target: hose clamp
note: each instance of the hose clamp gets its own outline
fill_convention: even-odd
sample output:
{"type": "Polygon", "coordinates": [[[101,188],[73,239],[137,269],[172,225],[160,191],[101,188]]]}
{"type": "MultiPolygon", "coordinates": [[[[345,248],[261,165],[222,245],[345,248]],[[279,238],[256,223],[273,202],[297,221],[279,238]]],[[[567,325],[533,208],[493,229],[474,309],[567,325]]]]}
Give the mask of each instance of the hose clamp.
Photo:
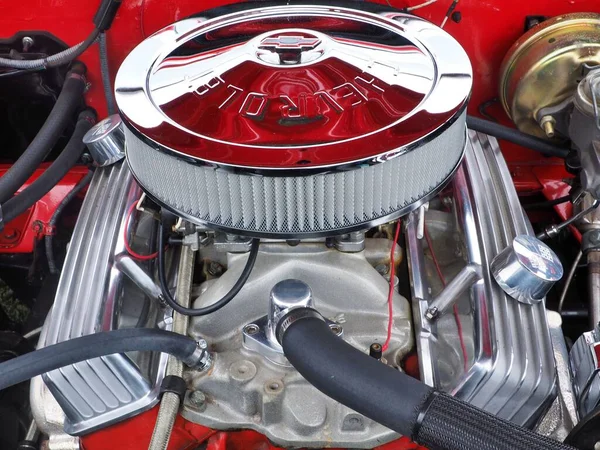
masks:
{"type": "Polygon", "coordinates": [[[433,402],[437,399],[440,394],[438,391],[432,390],[430,394],[420,407],[418,409],[418,414],[413,427],[412,433],[410,437],[413,442],[418,442],[419,436],[419,432],[426,416],[433,402]]]}
{"type": "Polygon", "coordinates": [[[280,319],[277,325],[276,330],[276,335],[277,341],[281,344],[285,333],[290,327],[290,326],[299,321],[304,319],[311,318],[318,319],[325,322],[325,320],[321,314],[315,310],[311,308],[297,308],[292,310],[280,319]]]}
{"type": "Polygon", "coordinates": [[[206,371],[211,367],[212,363],[212,356],[207,349],[207,342],[203,339],[197,342],[197,346],[193,353],[183,361],[188,367],[202,371],[206,371]]]}

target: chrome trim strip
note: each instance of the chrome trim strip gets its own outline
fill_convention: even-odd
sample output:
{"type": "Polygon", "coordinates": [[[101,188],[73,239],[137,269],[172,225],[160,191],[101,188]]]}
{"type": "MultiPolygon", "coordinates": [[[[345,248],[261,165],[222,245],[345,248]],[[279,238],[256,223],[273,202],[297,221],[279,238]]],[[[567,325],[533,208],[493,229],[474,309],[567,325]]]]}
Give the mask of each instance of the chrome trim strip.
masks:
{"type": "Polygon", "coordinates": [[[413,151],[429,143],[444,133],[458,120],[463,120],[466,129],[466,113],[468,104],[464,103],[457,111],[455,115],[439,127],[411,144],[363,159],[332,165],[291,168],[281,168],[251,167],[239,166],[198,159],[192,157],[171,149],[159,143],[145,135],[136,128],[126,119],[121,123],[133,134],[139,139],[156,150],[196,166],[225,170],[238,174],[248,174],[260,176],[282,177],[319,175],[332,174],[336,172],[352,170],[362,167],[380,164],[413,151]]]}

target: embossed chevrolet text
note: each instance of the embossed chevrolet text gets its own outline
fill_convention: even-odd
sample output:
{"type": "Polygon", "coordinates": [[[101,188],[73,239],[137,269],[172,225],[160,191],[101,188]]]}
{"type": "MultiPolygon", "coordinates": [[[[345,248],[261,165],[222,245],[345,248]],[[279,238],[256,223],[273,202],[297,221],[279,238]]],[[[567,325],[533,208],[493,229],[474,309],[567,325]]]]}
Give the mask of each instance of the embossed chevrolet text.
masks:
{"type": "Polygon", "coordinates": [[[352,82],[347,82],[326,90],[302,93],[292,96],[284,94],[274,95],[258,92],[248,92],[242,88],[229,83],[221,77],[217,76],[193,92],[200,97],[211,96],[211,100],[215,100],[219,110],[230,108],[237,108],[240,116],[252,119],[260,119],[268,111],[278,111],[283,119],[316,118],[329,112],[342,113],[347,109],[354,108],[369,101],[373,94],[383,95],[385,91],[374,78],[366,79],[357,75],[352,82]]]}

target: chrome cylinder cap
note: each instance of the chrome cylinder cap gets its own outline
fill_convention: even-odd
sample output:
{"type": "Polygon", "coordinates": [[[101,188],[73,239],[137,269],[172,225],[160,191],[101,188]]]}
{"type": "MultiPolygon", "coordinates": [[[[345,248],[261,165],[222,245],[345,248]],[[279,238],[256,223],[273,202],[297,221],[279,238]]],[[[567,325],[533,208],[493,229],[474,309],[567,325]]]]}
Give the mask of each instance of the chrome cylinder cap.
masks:
{"type": "Polygon", "coordinates": [[[275,334],[278,323],[280,319],[293,309],[302,308],[314,308],[311,288],[305,283],[296,279],[288,279],[278,282],[272,289],[270,295],[270,299],[268,321],[268,338],[276,342],[275,334]]]}
{"type": "Polygon", "coordinates": [[[520,302],[527,304],[533,304],[542,301],[555,283],[563,277],[563,267],[556,254],[545,244],[535,237],[527,235],[521,235],[516,237],[508,247],[501,252],[493,259],[490,269],[496,281],[506,293],[520,302]]]}
{"type": "Polygon", "coordinates": [[[99,122],[86,133],[83,140],[88,148],[95,163],[99,167],[104,167],[116,163],[125,157],[124,147],[125,143],[125,139],[123,127],[121,119],[118,114],[114,114],[99,122]]]}

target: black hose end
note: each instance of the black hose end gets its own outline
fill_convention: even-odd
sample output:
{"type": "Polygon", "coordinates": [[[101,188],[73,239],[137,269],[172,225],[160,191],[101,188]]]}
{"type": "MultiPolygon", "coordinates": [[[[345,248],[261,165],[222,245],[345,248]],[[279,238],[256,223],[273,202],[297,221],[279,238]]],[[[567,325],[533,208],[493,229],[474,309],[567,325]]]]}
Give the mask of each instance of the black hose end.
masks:
{"type": "Polygon", "coordinates": [[[325,322],[325,320],[321,314],[314,309],[306,307],[302,307],[293,309],[282,317],[281,317],[276,325],[275,333],[277,341],[282,345],[283,343],[283,338],[286,332],[292,325],[301,320],[306,319],[317,319],[325,322]]]}
{"type": "Polygon", "coordinates": [[[119,8],[120,8],[122,1],[120,0],[103,0],[98,9],[93,19],[93,23],[100,32],[105,32],[110,28],[119,8]]]}
{"type": "Polygon", "coordinates": [[[26,440],[20,442],[17,448],[17,450],[37,450],[40,448],[39,447],[38,443],[33,441],[26,440]]]}
{"type": "Polygon", "coordinates": [[[95,110],[91,108],[87,108],[80,112],[80,113],[77,120],[80,121],[86,121],[93,125],[96,123],[97,119],[97,114],[95,110]]]}
{"type": "Polygon", "coordinates": [[[427,402],[421,407],[418,424],[412,435],[414,442],[431,449],[457,450],[462,449],[527,450],[575,450],[574,448],[545,436],[537,434],[508,421],[492,415],[452,396],[444,393],[438,393],[429,397],[427,402]]]}
{"type": "Polygon", "coordinates": [[[161,395],[166,392],[170,392],[178,395],[182,401],[187,390],[186,382],[182,378],[178,376],[171,375],[164,378],[161,384],[160,391],[161,395]]]}
{"type": "Polygon", "coordinates": [[[71,65],[69,72],[67,74],[67,78],[71,77],[71,76],[75,78],[80,77],[84,77],[87,73],[87,68],[85,64],[79,61],[74,61],[71,65]]]}

